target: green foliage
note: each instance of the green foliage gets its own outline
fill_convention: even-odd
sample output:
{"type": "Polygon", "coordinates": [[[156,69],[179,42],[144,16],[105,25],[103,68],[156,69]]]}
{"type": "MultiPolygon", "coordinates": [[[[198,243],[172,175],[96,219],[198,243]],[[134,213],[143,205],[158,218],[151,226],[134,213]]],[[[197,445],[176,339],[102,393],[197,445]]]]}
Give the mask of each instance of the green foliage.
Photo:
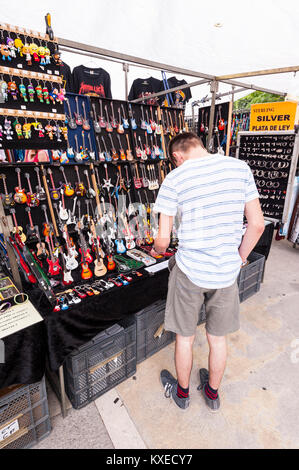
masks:
{"type": "Polygon", "coordinates": [[[250,110],[250,108],[251,104],[272,102],[283,101],[285,100],[284,96],[268,93],[257,91],[254,92],[234,102],[234,110],[240,109],[245,110],[250,110]]]}

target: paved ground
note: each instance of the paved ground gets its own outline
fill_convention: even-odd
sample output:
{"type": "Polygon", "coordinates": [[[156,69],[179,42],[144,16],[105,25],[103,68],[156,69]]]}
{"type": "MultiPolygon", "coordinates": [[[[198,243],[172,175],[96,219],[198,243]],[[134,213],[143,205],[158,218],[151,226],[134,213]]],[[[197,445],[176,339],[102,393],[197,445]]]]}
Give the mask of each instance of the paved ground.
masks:
{"type": "Polygon", "coordinates": [[[204,325],[199,327],[194,350],[194,365],[191,380],[191,407],[185,412],[180,411],[175,405],[165,398],[159,380],[159,373],[162,368],[167,368],[174,373],[173,353],[174,343],[137,366],[136,380],[130,379],[81,410],[71,410],[63,421],[52,395],[50,407],[56,417],[52,420],[53,430],[50,436],[39,444],[39,448],[204,448],[299,448],[299,428],[297,391],[299,387],[299,250],[294,250],[287,241],[274,242],[266,267],[265,279],[260,292],[241,305],[241,330],[229,336],[229,358],[221,390],[221,411],[216,415],[209,412],[196,388],[198,384],[198,367],[207,367],[207,348],[204,325]]]}

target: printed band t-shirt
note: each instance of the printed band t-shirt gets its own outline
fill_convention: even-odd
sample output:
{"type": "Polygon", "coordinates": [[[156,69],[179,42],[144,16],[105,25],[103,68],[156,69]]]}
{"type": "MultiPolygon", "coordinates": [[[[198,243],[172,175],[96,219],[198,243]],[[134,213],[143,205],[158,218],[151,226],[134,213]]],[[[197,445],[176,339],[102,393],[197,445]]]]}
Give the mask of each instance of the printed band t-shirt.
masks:
{"type": "Polygon", "coordinates": [[[69,66],[65,63],[61,61],[60,70],[60,76],[62,77],[63,83],[64,85],[65,83],[65,88],[66,92],[73,92],[73,79],[71,70],[69,66]]]}
{"type": "Polygon", "coordinates": [[[95,96],[107,98],[112,98],[111,91],[111,81],[110,76],[108,72],[101,68],[89,68],[82,65],[74,68],[73,73],[73,84],[75,93],[87,95],[91,96],[95,96]]]}
{"type": "Polygon", "coordinates": [[[152,98],[147,100],[147,96],[151,94],[156,93],[163,90],[163,87],[161,87],[161,81],[153,77],[148,78],[144,79],[139,78],[133,81],[128,98],[129,101],[140,98],[144,97],[143,104],[154,105],[159,105],[159,97],[152,98]]]}
{"type": "MultiPolygon", "coordinates": [[[[184,89],[176,91],[177,92],[172,92],[173,106],[183,107],[192,97],[191,93],[190,88],[184,88],[184,89]]],[[[169,88],[173,88],[177,87],[181,85],[185,85],[188,83],[184,80],[179,80],[174,76],[167,79],[167,80],[169,88]]],[[[163,85],[163,80],[162,83],[163,85]]]]}

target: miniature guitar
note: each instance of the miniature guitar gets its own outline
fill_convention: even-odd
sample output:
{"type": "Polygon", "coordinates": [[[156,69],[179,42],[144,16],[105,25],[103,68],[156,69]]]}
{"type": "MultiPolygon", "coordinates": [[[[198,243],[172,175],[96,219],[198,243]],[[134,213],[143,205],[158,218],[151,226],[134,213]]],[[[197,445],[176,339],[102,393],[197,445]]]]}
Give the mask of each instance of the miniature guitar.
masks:
{"type": "Polygon", "coordinates": [[[27,213],[29,219],[29,223],[26,227],[26,233],[27,239],[30,243],[32,241],[37,242],[38,238],[38,225],[34,226],[32,219],[30,207],[26,207],[25,210],[27,213]]]}
{"type": "Polygon", "coordinates": [[[75,114],[75,121],[78,126],[82,126],[83,122],[83,120],[82,116],[79,111],[79,107],[78,98],[76,95],[75,99],[76,105],[76,110],[77,112],[75,114]]]}
{"type": "Polygon", "coordinates": [[[39,169],[39,167],[35,167],[34,170],[37,174],[38,185],[36,187],[36,195],[38,200],[41,201],[45,200],[46,198],[46,193],[44,189],[41,184],[39,169]]]}
{"type": "Polygon", "coordinates": [[[141,122],[141,126],[140,126],[142,130],[146,130],[147,129],[147,125],[148,125],[144,117],[144,109],[142,104],[141,106],[141,111],[142,117],[141,122]]]}
{"type": "Polygon", "coordinates": [[[100,141],[99,140],[99,136],[96,136],[96,141],[97,141],[99,157],[99,161],[102,162],[106,161],[106,160],[105,151],[104,153],[101,149],[100,141]]]}
{"type": "Polygon", "coordinates": [[[123,148],[121,142],[120,137],[118,134],[117,136],[119,144],[120,154],[120,159],[124,161],[125,159],[126,161],[126,155],[123,148]]]}
{"type": "Polygon", "coordinates": [[[110,106],[111,104],[112,115],[112,119],[111,124],[112,128],[116,129],[118,126],[117,120],[115,118],[114,113],[114,109],[112,101],[111,100],[110,106]]]}
{"type": "Polygon", "coordinates": [[[125,114],[124,108],[122,103],[121,105],[122,114],[123,128],[125,129],[129,128],[129,122],[125,114]]]}
{"type": "Polygon", "coordinates": [[[73,130],[77,128],[76,120],[73,118],[68,98],[65,98],[65,102],[67,106],[68,110],[67,120],[67,124],[69,127],[69,128],[73,130]]]}
{"type": "Polygon", "coordinates": [[[135,120],[131,105],[130,103],[129,105],[129,109],[130,123],[132,130],[138,129],[137,128],[136,120],[135,120]]]}
{"type": "Polygon", "coordinates": [[[126,157],[128,161],[132,161],[134,158],[130,145],[128,134],[126,134],[127,145],[126,156],[126,157]]]}
{"type": "Polygon", "coordinates": [[[86,177],[88,185],[88,189],[86,191],[86,197],[90,199],[94,198],[96,195],[95,191],[91,187],[89,177],[88,170],[84,170],[84,173],[86,177]]]}
{"type": "Polygon", "coordinates": [[[61,185],[63,188],[64,195],[68,196],[69,197],[73,196],[75,191],[70,182],[68,181],[67,181],[65,173],[64,168],[63,166],[60,166],[59,169],[62,173],[64,181],[65,182],[61,185]]]}
{"type": "Polygon", "coordinates": [[[220,130],[224,130],[225,125],[224,120],[221,115],[221,110],[222,108],[220,104],[219,109],[219,116],[218,129],[220,130]]]}
{"type": "Polygon", "coordinates": [[[94,102],[92,105],[93,115],[93,124],[95,133],[100,133],[101,131],[101,127],[99,121],[97,119],[97,115],[96,110],[94,102]]]}
{"type": "Polygon", "coordinates": [[[140,189],[142,186],[142,182],[139,176],[138,167],[137,163],[136,164],[135,162],[134,169],[136,176],[134,176],[134,185],[136,189],[140,189]]]}
{"type": "Polygon", "coordinates": [[[69,220],[68,219],[68,212],[65,206],[64,197],[64,193],[63,189],[60,190],[61,194],[61,201],[59,201],[59,216],[60,220],[65,221],[69,220]]]}
{"type": "Polygon", "coordinates": [[[90,129],[90,125],[88,120],[86,116],[86,112],[85,105],[84,101],[82,101],[83,115],[83,121],[82,126],[84,130],[89,131],[90,129]]]}
{"type": "Polygon", "coordinates": [[[88,152],[90,160],[94,161],[96,159],[95,150],[94,152],[92,145],[90,132],[88,135],[89,146],[89,150],[88,152]]]}
{"type": "Polygon", "coordinates": [[[105,151],[105,160],[109,162],[110,161],[112,160],[110,153],[107,149],[105,141],[103,136],[101,136],[101,137],[105,151]]]}
{"type": "Polygon", "coordinates": [[[141,157],[142,151],[140,147],[138,146],[137,141],[136,132],[134,132],[135,147],[136,157],[139,158],[141,157]]]}
{"type": "Polygon", "coordinates": [[[106,131],[109,132],[113,132],[113,128],[110,122],[107,109],[107,106],[105,105],[106,121],[106,131]]]}
{"type": "Polygon", "coordinates": [[[15,202],[19,204],[25,204],[27,201],[27,196],[24,188],[22,188],[21,182],[21,178],[20,176],[21,170],[20,168],[16,168],[15,170],[17,174],[18,180],[18,185],[19,186],[15,187],[15,193],[13,197],[15,202]]]}
{"type": "Polygon", "coordinates": [[[48,172],[50,179],[52,187],[53,188],[48,188],[50,189],[50,193],[51,199],[56,200],[58,200],[60,197],[60,188],[56,188],[54,183],[52,171],[49,167],[47,171],[48,172]]]}
{"type": "Polygon", "coordinates": [[[102,101],[100,98],[99,101],[100,109],[99,124],[101,128],[106,128],[106,122],[103,114],[102,101]]]}
{"type": "Polygon", "coordinates": [[[152,132],[152,129],[149,118],[148,111],[146,108],[146,116],[147,120],[146,127],[146,131],[148,134],[152,134],[153,130],[152,132]]]}
{"type": "Polygon", "coordinates": [[[124,132],[124,128],[122,123],[121,114],[121,110],[119,106],[118,111],[119,121],[117,129],[117,133],[119,134],[123,134],[124,132]]]}
{"type": "Polygon", "coordinates": [[[14,206],[15,204],[15,202],[12,196],[12,193],[8,193],[6,183],[6,176],[5,174],[1,174],[1,177],[3,182],[4,190],[4,194],[1,194],[2,201],[5,208],[9,208],[14,206]]]}
{"type": "Polygon", "coordinates": [[[27,238],[23,230],[23,227],[18,225],[18,224],[15,213],[15,209],[11,208],[10,209],[10,214],[12,215],[14,223],[14,227],[12,231],[13,234],[15,235],[15,234],[19,236],[23,244],[24,243],[25,243],[27,239],[27,238]]]}
{"type": "Polygon", "coordinates": [[[86,190],[83,183],[80,179],[78,166],[76,164],[75,169],[77,176],[77,181],[75,187],[75,192],[77,196],[85,196],[86,192],[86,190]]]}
{"type": "Polygon", "coordinates": [[[27,192],[27,205],[30,207],[38,207],[40,202],[38,198],[37,199],[37,194],[32,192],[32,189],[30,181],[30,177],[29,173],[25,173],[25,175],[24,175],[27,180],[28,185],[29,189],[29,192],[27,192]]]}
{"type": "Polygon", "coordinates": [[[109,138],[111,143],[112,156],[112,160],[115,161],[119,160],[119,157],[114,146],[111,134],[109,134],[109,138]]]}
{"type": "Polygon", "coordinates": [[[74,137],[76,145],[76,146],[74,158],[76,162],[82,162],[82,153],[79,148],[78,142],[78,138],[76,133],[74,137]]]}

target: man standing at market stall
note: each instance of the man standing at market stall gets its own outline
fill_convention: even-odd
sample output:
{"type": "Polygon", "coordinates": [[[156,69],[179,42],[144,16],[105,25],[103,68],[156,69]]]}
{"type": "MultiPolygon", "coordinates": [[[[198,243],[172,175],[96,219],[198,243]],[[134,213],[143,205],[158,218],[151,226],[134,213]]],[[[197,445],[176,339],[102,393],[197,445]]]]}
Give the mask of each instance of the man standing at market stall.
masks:
{"type": "Polygon", "coordinates": [[[190,133],[182,133],[173,138],[169,145],[170,159],[176,168],[168,174],[162,184],[153,210],[160,214],[158,235],[154,244],[153,254],[165,252],[170,242],[170,236],[175,215],[181,220],[178,232],[179,246],[175,258],[170,259],[169,266],[170,272],[165,317],[165,329],[176,333],[175,361],[177,380],[166,370],[162,370],[160,378],[167,398],[171,398],[182,409],[188,408],[190,400],[189,395],[189,383],[193,360],[192,351],[200,310],[204,302],[206,310],[206,333],[209,346],[209,370],[203,368],[199,370],[199,387],[207,405],[211,411],[218,411],[220,404],[218,391],[225,369],[227,353],[226,335],[239,330],[239,296],[237,278],[242,264],[246,264],[247,258],[264,230],[264,222],[256,186],[249,166],[241,160],[216,154],[209,154],[196,134],[190,133]],[[242,241],[243,217],[245,213],[248,225],[242,241]]]}

